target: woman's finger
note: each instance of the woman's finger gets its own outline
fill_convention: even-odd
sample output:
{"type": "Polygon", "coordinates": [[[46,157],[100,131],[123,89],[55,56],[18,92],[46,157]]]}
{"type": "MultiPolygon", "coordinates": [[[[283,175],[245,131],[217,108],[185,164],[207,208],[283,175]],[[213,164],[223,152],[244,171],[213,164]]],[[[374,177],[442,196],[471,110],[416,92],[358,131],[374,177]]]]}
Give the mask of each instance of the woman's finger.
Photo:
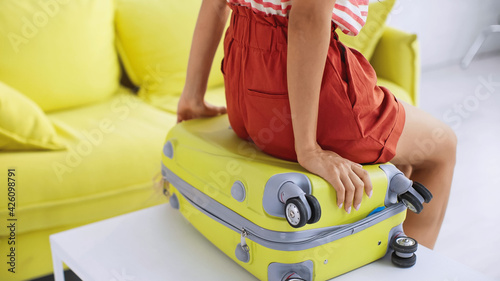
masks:
{"type": "Polygon", "coordinates": [[[337,175],[333,175],[332,177],[331,175],[330,184],[332,185],[336,192],[337,198],[337,204],[338,208],[342,208],[344,202],[345,194],[345,188],[340,179],[337,175]]]}
{"type": "Polygon", "coordinates": [[[217,110],[219,114],[223,114],[227,113],[227,108],[223,106],[219,107],[218,106],[217,110]]]}
{"type": "Polygon", "coordinates": [[[222,106],[215,106],[207,103],[204,108],[203,116],[206,117],[216,116],[222,114],[226,113],[227,111],[226,107],[222,106]]]}
{"type": "Polygon", "coordinates": [[[178,113],[177,116],[177,123],[179,123],[185,120],[185,118],[182,114],[178,113]]]}
{"type": "Polygon", "coordinates": [[[353,170],[359,178],[363,181],[364,185],[364,189],[366,193],[369,198],[371,197],[373,192],[373,188],[371,180],[368,172],[361,167],[363,166],[353,166],[353,170]]]}
{"type": "Polygon", "coordinates": [[[349,173],[349,177],[353,184],[354,184],[355,188],[353,203],[354,208],[357,210],[360,208],[364,190],[364,183],[359,177],[352,169],[349,173]]]}
{"type": "Polygon", "coordinates": [[[345,188],[344,208],[347,213],[350,213],[354,197],[355,191],[355,187],[348,174],[344,170],[343,174],[341,174],[340,178],[345,188]]]}

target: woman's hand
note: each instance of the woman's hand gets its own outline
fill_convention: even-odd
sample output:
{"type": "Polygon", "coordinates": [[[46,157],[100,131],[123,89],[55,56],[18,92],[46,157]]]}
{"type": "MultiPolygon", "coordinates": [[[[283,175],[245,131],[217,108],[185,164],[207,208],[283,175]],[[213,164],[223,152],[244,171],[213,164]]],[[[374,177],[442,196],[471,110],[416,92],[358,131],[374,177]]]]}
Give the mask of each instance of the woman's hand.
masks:
{"type": "Polygon", "coordinates": [[[207,117],[211,117],[226,113],[226,107],[221,107],[215,106],[205,102],[203,98],[198,98],[195,96],[190,96],[184,93],[183,92],[180,99],[178,104],[177,115],[177,123],[184,121],[192,119],[207,117]]]}
{"type": "Polygon", "coordinates": [[[330,183],[336,191],[337,197],[337,204],[340,209],[343,205],[347,213],[351,213],[351,206],[358,210],[361,204],[364,190],[370,198],[372,194],[372,185],[367,171],[363,169],[361,165],[346,159],[331,151],[324,150],[318,145],[311,149],[298,153],[298,160],[299,164],[309,171],[321,177],[330,183]]]}

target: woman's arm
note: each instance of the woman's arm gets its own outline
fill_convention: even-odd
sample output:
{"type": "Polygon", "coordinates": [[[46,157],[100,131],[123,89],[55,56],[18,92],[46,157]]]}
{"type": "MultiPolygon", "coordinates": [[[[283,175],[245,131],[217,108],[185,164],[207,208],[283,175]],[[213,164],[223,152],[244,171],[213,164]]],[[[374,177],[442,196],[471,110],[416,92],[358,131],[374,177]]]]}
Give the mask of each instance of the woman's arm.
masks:
{"type": "Polygon", "coordinates": [[[203,0],[194,32],[189,58],[185,85],[181,97],[179,101],[177,114],[178,118],[178,122],[195,118],[213,116],[226,112],[225,107],[216,107],[209,104],[204,101],[204,97],[206,90],[209,75],[214,56],[222,36],[229,13],[229,9],[225,0],[203,0]]]}
{"type": "Polygon", "coordinates": [[[337,203],[340,209],[344,203],[345,211],[350,212],[353,205],[357,210],[362,202],[363,190],[371,197],[372,187],[368,174],[360,165],[343,158],[333,152],[324,150],[318,145],[316,136],[320,89],[327,57],[328,48],[331,37],[331,19],[335,1],[329,0],[294,0],[292,9],[289,16],[288,40],[287,77],[295,145],[298,161],[303,167],[330,182],[337,192],[337,203]]]}

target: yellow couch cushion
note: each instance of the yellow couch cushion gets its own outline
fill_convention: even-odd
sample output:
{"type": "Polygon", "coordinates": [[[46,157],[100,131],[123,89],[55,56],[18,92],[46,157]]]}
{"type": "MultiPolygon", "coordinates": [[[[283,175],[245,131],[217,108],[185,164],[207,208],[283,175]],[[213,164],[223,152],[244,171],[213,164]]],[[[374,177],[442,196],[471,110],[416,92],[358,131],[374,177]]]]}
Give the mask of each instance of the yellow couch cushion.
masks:
{"type": "Polygon", "coordinates": [[[14,89],[5,84],[0,81],[0,151],[5,150],[28,150],[33,149],[37,150],[41,149],[56,150],[65,148],[64,144],[59,140],[52,124],[45,115],[43,111],[32,101],[14,89]]]}
{"type": "Polygon", "coordinates": [[[409,93],[400,86],[388,80],[382,78],[378,78],[377,85],[382,86],[386,88],[400,100],[401,100],[409,104],[413,104],[414,106],[414,102],[409,93]]]}
{"type": "Polygon", "coordinates": [[[357,36],[350,36],[338,31],[337,31],[340,41],[348,46],[357,50],[363,54],[369,61],[371,58],[377,44],[384,31],[385,22],[396,0],[386,0],[382,1],[377,1],[369,4],[369,8],[368,17],[365,25],[357,36]]]}
{"type": "MultiPolygon", "coordinates": [[[[58,134],[68,146],[68,150],[41,152],[28,151],[16,152],[2,152],[0,164],[0,169],[4,171],[12,167],[17,167],[19,187],[17,193],[16,214],[22,221],[17,230],[18,235],[32,231],[80,223],[111,217],[132,209],[150,205],[149,200],[158,201],[154,194],[153,177],[160,172],[161,151],[166,133],[176,122],[176,116],[165,112],[148,105],[134,95],[125,90],[121,90],[116,95],[100,103],[69,110],[55,112],[47,115],[52,122],[58,134]],[[142,199],[133,197],[141,194],[142,199]],[[145,193],[152,197],[144,198],[145,193]]],[[[0,196],[0,205],[7,206],[7,196],[0,196]]],[[[0,236],[7,236],[8,228],[0,228],[0,236]]],[[[8,209],[0,209],[0,217],[6,217],[8,209]]]]}
{"type": "MultiPolygon", "coordinates": [[[[167,1],[161,0],[117,0],[116,24],[117,36],[117,47],[125,68],[133,83],[140,88],[138,95],[153,105],[163,105],[167,102],[169,111],[175,112],[178,99],[184,86],[188,60],[193,33],[200,6],[202,1],[194,0],[167,1]]],[[[220,46],[215,57],[208,83],[209,88],[223,85],[223,77],[220,71],[220,65],[223,55],[223,51],[220,46]]]]}
{"type": "Polygon", "coordinates": [[[411,104],[418,106],[419,100],[419,83],[420,69],[419,46],[416,34],[411,34],[390,27],[386,27],[384,33],[375,50],[374,55],[370,61],[376,71],[379,78],[383,78],[392,82],[399,86],[407,92],[411,98],[411,104]]]}
{"type": "Polygon", "coordinates": [[[105,99],[117,91],[119,67],[114,46],[114,30],[113,19],[114,11],[113,0],[46,0],[42,1],[32,0],[1,0],[0,5],[0,79],[34,100],[45,112],[83,105],[105,99]]]}

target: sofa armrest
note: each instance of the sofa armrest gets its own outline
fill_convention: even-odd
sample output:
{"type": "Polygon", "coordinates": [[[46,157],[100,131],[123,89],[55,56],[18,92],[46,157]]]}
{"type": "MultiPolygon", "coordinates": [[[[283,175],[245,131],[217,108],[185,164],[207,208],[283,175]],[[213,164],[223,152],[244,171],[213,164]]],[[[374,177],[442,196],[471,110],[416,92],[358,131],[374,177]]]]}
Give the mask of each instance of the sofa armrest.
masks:
{"type": "Polygon", "coordinates": [[[406,90],[412,99],[414,106],[419,104],[418,93],[420,74],[420,69],[419,48],[416,34],[411,34],[386,26],[384,32],[375,50],[370,62],[374,68],[378,76],[394,83],[406,90]]]}

